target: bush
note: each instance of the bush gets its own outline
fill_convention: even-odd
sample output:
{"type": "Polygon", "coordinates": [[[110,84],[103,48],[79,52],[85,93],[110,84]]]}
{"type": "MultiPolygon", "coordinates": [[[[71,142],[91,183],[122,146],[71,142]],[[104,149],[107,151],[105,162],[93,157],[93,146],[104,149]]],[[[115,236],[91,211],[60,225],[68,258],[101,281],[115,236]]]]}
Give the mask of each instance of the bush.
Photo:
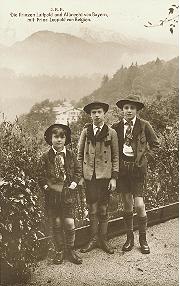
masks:
{"type": "Polygon", "coordinates": [[[11,276],[9,272],[13,273],[12,278],[18,281],[27,278],[30,268],[34,268],[38,259],[38,256],[40,244],[38,238],[43,235],[41,231],[43,215],[41,204],[38,198],[41,196],[40,191],[36,182],[36,173],[38,150],[38,144],[30,138],[25,136],[19,125],[16,123],[3,122],[0,127],[0,173],[1,177],[0,186],[0,224],[1,228],[0,237],[1,264],[2,280],[6,281],[11,276]]]}

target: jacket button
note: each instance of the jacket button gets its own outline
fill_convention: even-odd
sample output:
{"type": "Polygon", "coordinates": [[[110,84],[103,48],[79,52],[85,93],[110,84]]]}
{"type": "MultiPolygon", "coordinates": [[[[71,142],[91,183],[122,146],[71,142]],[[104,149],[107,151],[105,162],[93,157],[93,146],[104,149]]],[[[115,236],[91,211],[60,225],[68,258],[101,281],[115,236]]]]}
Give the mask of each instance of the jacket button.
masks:
{"type": "Polygon", "coordinates": [[[107,161],[104,162],[107,163],[107,161]]]}
{"type": "Polygon", "coordinates": [[[106,153],[106,150],[103,152],[106,153]]]}
{"type": "Polygon", "coordinates": [[[85,153],[88,154],[88,152],[85,153]]]}

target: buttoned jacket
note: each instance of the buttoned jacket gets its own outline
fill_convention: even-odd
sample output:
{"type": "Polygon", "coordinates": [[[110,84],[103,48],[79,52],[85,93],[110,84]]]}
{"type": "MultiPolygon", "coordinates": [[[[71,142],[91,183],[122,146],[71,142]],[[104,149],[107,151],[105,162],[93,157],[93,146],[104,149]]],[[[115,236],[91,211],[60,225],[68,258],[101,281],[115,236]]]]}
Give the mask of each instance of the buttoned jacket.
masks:
{"type": "MultiPolygon", "coordinates": [[[[136,166],[139,168],[140,172],[145,174],[147,171],[147,164],[148,160],[154,159],[157,154],[157,153],[159,146],[159,141],[152,127],[148,121],[141,119],[137,117],[133,129],[132,133],[133,137],[132,144],[132,148],[134,153],[136,166]]],[[[119,148],[120,164],[120,176],[121,174],[121,168],[123,151],[124,137],[124,124],[123,120],[120,120],[120,122],[116,123],[111,127],[116,130],[118,137],[119,148]]]]}
{"type": "Polygon", "coordinates": [[[81,166],[82,176],[87,180],[91,180],[94,172],[97,179],[101,179],[105,178],[108,179],[113,178],[117,179],[119,170],[119,157],[118,140],[117,135],[115,130],[109,127],[105,124],[100,132],[97,136],[97,139],[94,135],[93,129],[93,125],[90,124],[84,128],[81,134],[78,146],[78,160],[81,166]]]}

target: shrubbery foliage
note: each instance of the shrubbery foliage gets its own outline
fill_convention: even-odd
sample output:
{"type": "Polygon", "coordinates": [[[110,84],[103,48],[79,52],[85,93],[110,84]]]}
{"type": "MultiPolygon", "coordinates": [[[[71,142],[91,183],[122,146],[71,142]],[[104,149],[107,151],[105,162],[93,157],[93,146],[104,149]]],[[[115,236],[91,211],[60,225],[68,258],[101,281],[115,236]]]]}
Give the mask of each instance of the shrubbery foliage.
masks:
{"type": "MultiPolygon", "coordinates": [[[[33,126],[29,126],[27,131],[27,124],[35,122],[28,115],[26,123],[25,117],[22,125],[23,129],[18,122],[13,123],[3,122],[0,126],[0,231],[0,236],[1,266],[4,265],[7,270],[14,269],[17,273],[17,280],[22,278],[24,274],[28,273],[29,268],[35,265],[39,257],[41,244],[39,238],[45,236],[42,232],[42,224],[44,220],[43,207],[43,196],[37,185],[37,164],[40,154],[46,147],[42,136],[46,128],[44,124],[39,123],[40,129],[37,134],[31,131],[33,126]]],[[[148,209],[178,201],[178,97],[174,95],[171,97],[150,102],[146,102],[146,108],[141,111],[141,117],[150,121],[157,133],[161,143],[161,145],[156,162],[152,162],[149,169],[147,181],[147,191],[145,195],[146,205],[148,209]]],[[[76,226],[81,226],[86,224],[88,220],[84,193],[81,190],[77,195],[75,215],[76,226]]],[[[90,117],[83,112],[78,121],[78,122],[71,124],[72,136],[72,144],[70,147],[77,153],[77,145],[82,130],[85,124],[90,121],[90,117]]],[[[122,208],[121,198],[114,193],[111,199],[110,208],[110,218],[117,217],[121,214],[122,208]]],[[[114,107],[107,114],[107,123],[110,125],[116,121],[122,116],[119,109],[114,107]]],[[[47,119],[49,124],[52,120],[51,116],[47,119]]],[[[37,120],[42,120],[39,116],[37,120]]]]}
{"type": "Polygon", "coordinates": [[[1,262],[1,270],[5,280],[8,278],[9,272],[14,271],[16,274],[13,280],[19,280],[25,277],[29,270],[29,266],[35,266],[40,245],[38,238],[43,235],[41,232],[42,216],[43,214],[38,199],[40,192],[36,180],[36,172],[38,147],[37,142],[25,135],[17,123],[12,124],[7,122],[3,122],[0,127],[0,173],[1,177],[0,186],[0,240],[1,262]]]}

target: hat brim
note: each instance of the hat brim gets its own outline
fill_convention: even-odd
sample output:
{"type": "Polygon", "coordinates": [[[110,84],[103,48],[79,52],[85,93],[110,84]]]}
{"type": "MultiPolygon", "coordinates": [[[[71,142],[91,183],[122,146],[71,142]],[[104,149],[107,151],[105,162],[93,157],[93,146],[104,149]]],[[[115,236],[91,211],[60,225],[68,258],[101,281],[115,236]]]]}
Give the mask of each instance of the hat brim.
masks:
{"type": "Polygon", "coordinates": [[[128,99],[123,99],[121,100],[120,100],[115,104],[119,107],[117,108],[123,109],[123,106],[126,104],[132,104],[136,106],[137,108],[137,110],[142,110],[140,109],[144,108],[144,104],[142,102],[130,100],[128,99]]]}
{"type": "Polygon", "coordinates": [[[87,114],[90,114],[92,109],[97,107],[99,108],[103,108],[103,109],[106,114],[107,110],[108,112],[109,106],[107,103],[99,102],[92,102],[94,103],[90,103],[86,105],[83,109],[87,114]]]}
{"type": "Polygon", "coordinates": [[[67,125],[61,124],[55,123],[57,124],[54,124],[47,128],[47,129],[44,134],[44,138],[47,143],[47,144],[52,145],[52,129],[56,127],[59,127],[63,129],[64,131],[65,129],[66,134],[66,138],[65,145],[67,145],[71,143],[71,131],[69,127],[67,125]]]}

